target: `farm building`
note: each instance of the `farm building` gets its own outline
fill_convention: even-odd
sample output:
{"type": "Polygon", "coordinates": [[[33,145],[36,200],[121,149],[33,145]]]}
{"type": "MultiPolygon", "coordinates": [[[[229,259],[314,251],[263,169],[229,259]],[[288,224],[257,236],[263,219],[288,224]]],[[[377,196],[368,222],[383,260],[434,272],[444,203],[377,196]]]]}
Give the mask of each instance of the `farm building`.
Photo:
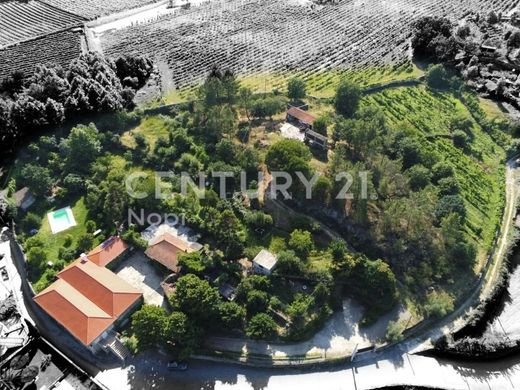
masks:
{"type": "Polygon", "coordinates": [[[106,240],[87,254],[88,259],[99,266],[104,267],[108,265],[112,265],[116,259],[121,258],[126,252],[130,247],[118,236],[112,236],[106,240]]]}
{"type": "Polygon", "coordinates": [[[328,138],[325,136],[311,130],[307,130],[305,133],[305,142],[312,146],[316,146],[321,148],[323,149],[327,149],[328,147],[328,138]]]}
{"type": "Polygon", "coordinates": [[[192,243],[180,237],[168,233],[164,233],[151,242],[145,252],[146,255],[152,260],[156,261],[175,273],[179,273],[180,269],[178,265],[178,257],[180,253],[191,253],[200,250],[200,244],[192,243]]]}
{"type": "Polygon", "coordinates": [[[99,266],[84,256],[57,274],[58,280],[34,297],[35,302],[64,328],[85,345],[95,351],[105,346],[107,341],[114,337],[111,331],[116,325],[125,321],[129,316],[140,304],[142,300],[142,293],[128,284],[108,269],[99,266]]]}
{"type": "Polygon", "coordinates": [[[259,274],[270,275],[276,266],[278,260],[276,256],[272,253],[264,249],[263,248],[253,260],[253,269],[255,273],[259,274]]]}
{"type": "Polygon", "coordinates": [[[289,123],[292,123],[301,128],[305,130],[312,130],[314,122],[315,122],[316,118],[312,115],[305,111],[299,108],[295,107],[291,107],[287,112],[286,118],[289,123]]]}

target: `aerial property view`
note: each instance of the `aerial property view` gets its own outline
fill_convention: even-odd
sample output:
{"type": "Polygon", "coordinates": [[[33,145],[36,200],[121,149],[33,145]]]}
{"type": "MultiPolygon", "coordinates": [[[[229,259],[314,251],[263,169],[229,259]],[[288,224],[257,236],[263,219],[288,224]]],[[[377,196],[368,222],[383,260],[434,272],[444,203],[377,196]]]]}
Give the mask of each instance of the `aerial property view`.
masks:
{"type": "Polygon", "coordinates": [[[520,257],[518,249],[520,154],[520,2],[513,0],[162,0],[0,0],[0,389],[317,389],[515,389],[520,387],[520,257]]]}

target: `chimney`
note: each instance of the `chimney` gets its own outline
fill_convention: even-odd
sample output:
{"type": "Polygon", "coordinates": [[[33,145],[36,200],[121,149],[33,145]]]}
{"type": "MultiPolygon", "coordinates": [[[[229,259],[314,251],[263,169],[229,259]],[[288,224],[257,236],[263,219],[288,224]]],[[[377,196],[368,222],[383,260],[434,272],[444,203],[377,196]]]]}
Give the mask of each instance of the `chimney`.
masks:
{"type": "Polygon", "coordinates": [[[84,253],[83,252],[80,256],[80,260],[82,264],[84,264],[88,262],[89,260],[86,254],[84,253]]]}

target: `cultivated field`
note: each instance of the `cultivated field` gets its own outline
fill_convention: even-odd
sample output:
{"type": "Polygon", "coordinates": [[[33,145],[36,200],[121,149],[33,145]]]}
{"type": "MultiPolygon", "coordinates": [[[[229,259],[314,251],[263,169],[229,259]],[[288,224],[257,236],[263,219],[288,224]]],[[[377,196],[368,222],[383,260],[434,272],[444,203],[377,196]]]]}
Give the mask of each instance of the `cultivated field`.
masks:
{"type": "Polygon", "coordinates": [[[30,1],[26,2],[18,1],[9,1],[7,2],[0,2],[0,47],[7,46],[22,41],[72,27],[81,25],[85,19],[76,15],[59,9],[39,1],[30,1]]]}
{"type": "Polygon", "coordinates": [[[24,43],[20,45],[14,45],[0,51],[0,80],[5,79],[13,70],[19,70],[29,74],[33,71],[36,65],[40,63],[55,63],[63,66],[68,64],[72,60],[80,55],[82,50],[81,45],[82,35],[78,32],[74,32],[69,30],[52,34],[33,40],[24,43]]]}
{"type": "Polygon", "coordinates": [[[143,54],[155,59],[158,64],[166,64],[177,87],[187,85],[200,80],[215,63],[232,69],[240,74],[299,72],[305,77],[317,71],[351,68],[372,68],[405,63],[409,58],[409,39],[411,35],[410,24],[420,16],[429,15],[447,16],[456,19],[470,12],[508,11],[517,4],[519,0],[398,0],[342,1],[336,5],[318,6],[305,0],[274,0],[270,1],[246,0],[222,0],[203,4],[188,10],[182,10],[149,23],[106,33],[101,39],[104,52],[110,56],[130,53],[143,54]]]}
{"type": "Polygon", "coordinates": [[[45,2],[52,5],[84,17],[88,19],[92,19],[96,17],[110,14],[128,9],[134,8],[154,2],[156,0],[45,0],[45,2]]]}

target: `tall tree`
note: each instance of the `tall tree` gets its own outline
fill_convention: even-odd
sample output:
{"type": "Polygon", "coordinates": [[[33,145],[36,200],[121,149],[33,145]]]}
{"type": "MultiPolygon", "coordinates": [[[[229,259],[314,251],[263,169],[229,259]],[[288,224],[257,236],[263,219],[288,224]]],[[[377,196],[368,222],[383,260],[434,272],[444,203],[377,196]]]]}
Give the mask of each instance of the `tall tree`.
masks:
{"type": "Polygon", "coordinates": [[[337,113],[347,118],[353,117],[358,109],[361,97],[361,90],[358,85],[348,80],[343,80],[339,85],[336,91],[334,102],[334,106],[337,113]]]}

